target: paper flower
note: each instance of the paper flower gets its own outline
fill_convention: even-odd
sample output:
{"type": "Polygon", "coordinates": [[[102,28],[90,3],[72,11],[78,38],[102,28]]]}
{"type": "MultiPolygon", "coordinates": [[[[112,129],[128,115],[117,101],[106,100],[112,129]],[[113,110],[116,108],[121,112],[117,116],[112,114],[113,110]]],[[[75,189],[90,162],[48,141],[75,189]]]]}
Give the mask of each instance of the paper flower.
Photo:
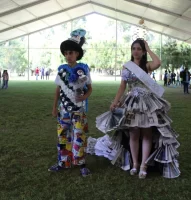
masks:
{"type": "Polygon", "coordinates": [[[76,82],[78,78],[78,75],[74,73],[75,74],[73,74],[68,77],[68,81],[71,82],[76,82]]]}

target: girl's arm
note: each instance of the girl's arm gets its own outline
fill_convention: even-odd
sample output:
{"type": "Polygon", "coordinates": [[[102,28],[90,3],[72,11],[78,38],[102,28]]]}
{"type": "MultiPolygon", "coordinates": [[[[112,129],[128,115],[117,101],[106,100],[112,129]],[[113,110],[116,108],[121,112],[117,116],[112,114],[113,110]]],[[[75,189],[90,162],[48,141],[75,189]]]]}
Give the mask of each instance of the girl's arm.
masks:
{"type": "Polygon", "coordinates": [[[116,95],[113,103],[111,104],[110,109],[110,110],[114,110],[117,106],[119,103],[119,101],[124,93],[126,89],[126,81],[122,80],[121,79],[121,83],[120,86],[116,95]]]}
{"type": "Polygon", "coordinates": [[[146,50],[149,54],[152,60],[153,61],[149,61],[147,64],[147,67],[148,71],[153,71],[160,67],[161,63],[161,62],[157,55],[152,52],[149,47],[147,42],[145,40],[144,43],[145,41],[145,46],[146,50]]]}

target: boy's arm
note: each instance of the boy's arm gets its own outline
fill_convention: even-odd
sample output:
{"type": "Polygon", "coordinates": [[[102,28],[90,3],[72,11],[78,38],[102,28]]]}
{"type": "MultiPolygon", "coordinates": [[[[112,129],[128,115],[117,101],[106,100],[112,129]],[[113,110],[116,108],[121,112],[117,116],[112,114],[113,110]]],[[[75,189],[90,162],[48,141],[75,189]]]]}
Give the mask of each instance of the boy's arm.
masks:
{"type": "Polygon", "coordinates": [[[87,86],[87,92],[82,96],[77,96],[76,99],[77,102],[84,101],[85,100],[91,95],[92,91],[92,86],[93,85],[89,84],[87,86]]]}
{"type": "Polygon", "coordinates": [[[86,100],[91,94],[92,92],[92,85],[90,84],[88,85],[87,86],[88,90],[87,91],[85,95],[84,94],[86,100]]]}
{"type": "Polygon", "coordinates": [[[57,110],[57,106],[60,94],[60,88],[58,85],[56,88],[56,92],[55,93],[53,107],[52,114],[55,118],[57,115],[58,111],[57,110]]]}

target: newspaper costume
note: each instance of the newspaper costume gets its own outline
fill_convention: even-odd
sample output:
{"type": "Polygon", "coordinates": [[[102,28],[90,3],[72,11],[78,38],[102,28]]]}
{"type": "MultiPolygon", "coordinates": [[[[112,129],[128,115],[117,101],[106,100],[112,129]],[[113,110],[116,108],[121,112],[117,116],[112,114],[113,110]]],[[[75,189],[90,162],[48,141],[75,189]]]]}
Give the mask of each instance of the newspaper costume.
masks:
{"type": "Polygon", "coordinates": [[[60,88],[60,99],[58,109],[58,123],[57,127],[58,137],[58,146],[57,144],[58,152],[58,161],[60,166],[64,166],[66,168],[71,167],[71,164],[75,165],[79,165],[85,163],[85,157],[87,141],[87,137],[88,127],[87,120],[85,112],[87,104],[87,101],[80,102],[76,102],[75,99],[77,95],[83,95],[85,85],[91,84],[91,79],[89,73],[89,69],[87,65],[82,63],[78,63],[73,69],[66,64],[62,65],[58,68],[58,74],[56,78],[55,82],[60,88]]]}
{"type": "MultiPolygon", "coordinates": [[[[76,101],[76,97],[86,94],[87,86],[91,84],[91,79],[88,65],[81,63],[77,63],[74,67],[70,67],[68,64],[64,64],[58,67],[58,73],[55,80],[56,85],[60,87],[60,95],[58,105],[57,127],[58,141],[57,145],[58,155],[58,166],[56,165],[51,167],[49,171],[57,171],[61,168],[71,168],[72,165],[79,165],[83,166],[85,164],[85,160],[87,143],[87,138],[88,126],[86,114],[87,108],[87,100],[78,102],[76,101]]],[[[60,48],[63,55],[66,50],[74,50],[80,53],[76,60],[81,60],[83,55],[83,51],[80,44],[80,38],[85,36],[86,31],[82,29],[78,29],[71,33],[71,38],[62,42],[60,48]]]]}
{"type": "Polygon", "coordinates": [[[179,154],[177,149],[180,145],[176,138],[178,137],[177,133],[172,128],[169,124],[173,121],[167,116],[167,112],[170,108],[170,104],[161,97],[164,91],[164,89],[158,85],[138,66],[134,63],[130,61],[124,65],[125,68],[122,72],[122,80],[125,80],[128,84],[130,89],[123,99],[122,105],[113,112],[107,111],[109,112],[104,113],[96,118],[96,125],[98,129],[104,133],[108,133],[110,131],[115,130],[115,133],[111,137],[107,134],[96,141],[89,138],[89,143],[94,142],[94,146],[95,154],[99,156],[103,156],[111,160],[112,164],[117,164],[124,170],[130,170],[131,160],[129,142],[129,128],[132,127],[145,128],[152,127],[153,133],[153,142],[152,151],[146,162],[147,165],[158,165],[162,172],[164,178],[177,178],[180,174],[177,158],[179,154]]]}

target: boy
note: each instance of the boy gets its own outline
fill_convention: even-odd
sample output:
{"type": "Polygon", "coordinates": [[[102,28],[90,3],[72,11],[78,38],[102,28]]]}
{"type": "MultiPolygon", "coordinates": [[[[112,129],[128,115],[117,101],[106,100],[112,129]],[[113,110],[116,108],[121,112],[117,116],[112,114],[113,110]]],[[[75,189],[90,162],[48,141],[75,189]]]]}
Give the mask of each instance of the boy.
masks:
{"type": "Polygon", "coordinates": [[[82,47],[85,41],[85,37],[86,31],[82,29],[78,29],[71,33],[71,38],[61,43],[60,48],[61,52],[66,60],[67,64],[61,65],[58,69],[58,74],[56,78],[55,82],[57,86],[54,101],[52,115],[57,116],[58,124],[57,122],[58,143],[57,147],[58,151],[58,163],[49,168],[49,171],[59,171],[65,168],[70,168],[74,165],[80,165],[80,172],[82,176],[86,176],[90,174],[90,172],[85,163],[85,158],[87,142],[87,135],[88,127],[87,120],[85,112],[85,108],[87,108],[87,99],[90,95],[92,91],[91,83],[91,79],[89,71],[89,67],[85,64],[75,62],[82,58],[84,54],[82,47]]]}

